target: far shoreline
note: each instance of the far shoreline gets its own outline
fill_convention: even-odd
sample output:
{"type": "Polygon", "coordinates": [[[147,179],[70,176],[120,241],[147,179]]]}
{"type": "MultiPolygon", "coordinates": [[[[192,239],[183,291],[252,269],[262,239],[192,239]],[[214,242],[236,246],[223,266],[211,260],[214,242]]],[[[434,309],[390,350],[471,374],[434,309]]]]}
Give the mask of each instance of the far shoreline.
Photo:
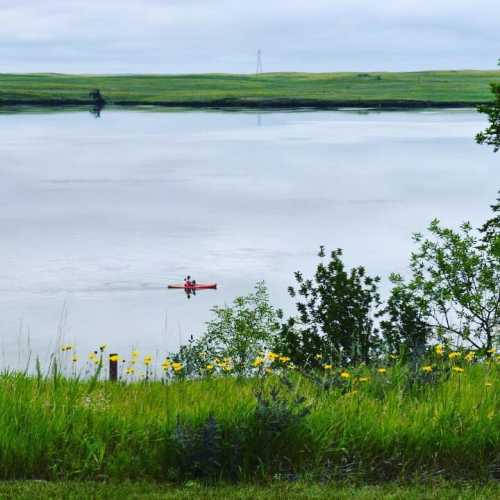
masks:
{"type": "Polygon", "coordinates": [[[98,110],[108,106],[126,106],[130,108],[142,106],[152,106],[166,108],[204,109],[293,110],[303,109],[320,110],[333,110],[344,108],[391,110],[405,110],[425,108],[468,108],[492,102],[490,87],[492,83],[500,82],[500,70],[482,71],[461,70],[457,71],[447,71],[348,73],[266,73],[250,75],[224,74],[162,75],[102,75],[26,74],[0,74],[0,110],[8,106],[25,106],[55,108],[66,108],[72,106],[91,106],[98,110]]]}
{"type": "MultiPolygon", "coordinates": [[[[114,102],[98,107],[99,111],[110,110],[135,110],[153,108],[159,109],[194,110],[269,111],[319,111],[376,110],[395,111],[433,109],[473,109],[481,105],[490,104],[490,101],[462,102],[410,101],[393,100],[375,101],[312,101],[299,100],[261,101],[241,101],[237,100],[203,101],[179,101],[137,102],[139,101],[114,102]]],[[[51,100],[9,100],[0,102],[0,113],[11,109],[15,111],[30,110],[41,110],[45,109],[53,111],[85,110],[95,109],[94,101],[66,100],[57,101],[51,100]]]]}

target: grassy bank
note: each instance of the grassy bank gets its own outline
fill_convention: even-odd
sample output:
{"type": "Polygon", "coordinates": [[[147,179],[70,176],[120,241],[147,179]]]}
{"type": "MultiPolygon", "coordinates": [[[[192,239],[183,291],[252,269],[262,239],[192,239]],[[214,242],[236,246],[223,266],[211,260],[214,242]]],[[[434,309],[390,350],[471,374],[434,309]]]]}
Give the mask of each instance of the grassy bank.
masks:
{"type": "Polygon", "coordinates": [[[375,486],[360,486],[341,484],[274,483],[267,485],[214,486],[208,487],[190,482],[183,486],[176,486],[146,482],[138,483],[51,482],[25,481],[21,482],[0,482],[0,494],[1,498],[32,499],[62,498],[67,499],[152,499],[214,499],[227,498],[239,500],[267,499],[344,499],[377,500],[384,498],[407,500],[426,499],[446,500],[497,499],[500,494],[500,484],[492,482],[483,485],[471,484],[465,482],[453,483],[439,482],[427,484],[413,484],[407,485],[391,484],[375,486]]]}
{"type": "Polygon", "coordinates": [[[105,382],[64,378],[58,375],[31,377],[19,374],[4,374],[0,378],[0,479],[72,479],[186,481],[194,479],[206,480],[253,481],[287,480],[326,481],[350,479],[365,482],[437,478],[484,480],[500,478],[499,361],[477,364],[463,362],[463,367],[444,367],[417,377],[399,366],[343,372],[331,368],[308,378],[286,368],[267,369],[249,378],[219,375],[186,381],[180,372],[167,381],[105,382]]]}
{"type": "Polygon", "coordinates": [[[252,75],[214,74],[165,76],[157,75],[96,76],[51,74],[0,74],[0,105],[38,105],[55,106],[93,104],[88,92],[98,88],[108,104],[133,105],[248,107],[298,107],[307,106],[321,108],[348,106],[408,107],[415,106],[468,106],[492,100],[488,83],[500,81],[500,71],[434,71],[395,73],[275,73],[252,75]]]}

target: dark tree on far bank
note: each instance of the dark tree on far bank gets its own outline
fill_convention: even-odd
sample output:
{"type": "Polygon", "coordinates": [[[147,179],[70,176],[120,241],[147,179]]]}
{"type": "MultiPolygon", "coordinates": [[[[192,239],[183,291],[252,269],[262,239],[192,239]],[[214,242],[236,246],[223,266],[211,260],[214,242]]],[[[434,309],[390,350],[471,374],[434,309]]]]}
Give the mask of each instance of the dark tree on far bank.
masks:
{"type": "Polygon", "coordinates": [[[95,89],[89,92],[89,96],[93,101],[93,105],[103,107],[105,103],[106,102],[99,89],[95,89]]]}

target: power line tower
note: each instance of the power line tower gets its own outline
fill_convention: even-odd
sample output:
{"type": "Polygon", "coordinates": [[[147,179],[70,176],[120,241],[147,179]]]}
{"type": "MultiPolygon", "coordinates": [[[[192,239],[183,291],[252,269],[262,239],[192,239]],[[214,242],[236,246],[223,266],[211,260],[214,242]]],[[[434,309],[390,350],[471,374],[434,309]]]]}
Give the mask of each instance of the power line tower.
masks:
{"type": "Polygon", "coordinates": [[[257,60],[256,73],[257,75],[262,73],[263,72],[262,65],[262,53],[261,49],[258,49],[257,54],[257,60]]]}

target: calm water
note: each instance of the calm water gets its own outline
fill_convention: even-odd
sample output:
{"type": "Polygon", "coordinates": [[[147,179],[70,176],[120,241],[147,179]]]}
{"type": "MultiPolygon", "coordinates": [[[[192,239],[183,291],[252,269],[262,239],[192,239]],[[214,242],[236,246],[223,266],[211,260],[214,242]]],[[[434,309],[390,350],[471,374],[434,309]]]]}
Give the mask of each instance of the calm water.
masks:
{"type": "Polygon", "coordinates": [[[16,364],[28,348],[43,355],[51,351],[59,334],[77,345],[82,353],[105,341],[117,352],[128,352],[132,345],[149,352],[172,350],[192,333],[197,335],[210,315],[210,307],[250,291],[257,280],[266,279],[275,304],[289,309],[292,304],[285,291],[296,269],[312,272],[319,244],[343,248],[348,264],[364,264],[370,273],[386,277],[391,270],[405,273],[413,232],[422,230],[434,216],[453,226],[467,219],[478,226],[486,217],[500,185],[499,156],[473,142],[473,135],[485,125],[485,119],[471,110],[405,112],[294,112],[264,113],[105,111],[99,120],[87,112],[0,114],[0,331],[4,364],[16,364]],[[166,283],[181,281],[188,272],[200,282],[217,281],[221,289],[202,293],[188,301],[182,291],[166,290],[166,283]]]}

